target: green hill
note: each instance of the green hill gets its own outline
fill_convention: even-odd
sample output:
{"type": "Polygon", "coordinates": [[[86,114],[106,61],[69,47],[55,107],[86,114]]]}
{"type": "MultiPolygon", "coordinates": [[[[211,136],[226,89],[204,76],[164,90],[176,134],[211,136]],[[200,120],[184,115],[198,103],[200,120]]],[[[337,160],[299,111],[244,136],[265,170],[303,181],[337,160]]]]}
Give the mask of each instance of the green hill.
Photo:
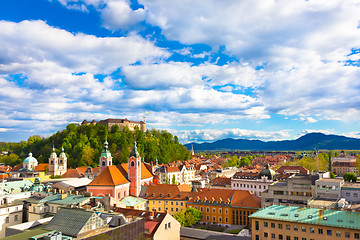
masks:
{"type": "Polygon", "coordinates": [[[166,163],[178,160],[187,160],[190,156],[189,151],[179,142],[177,137],[164,130],[157,130],[153,129],[143,132],[137,128],[134,132],[126,128],[119,132],[118,126],[113,126],[109,131],[105,125],[98,124],[94,125],[83,125],[69,124],[63,131],[59,131],[48,138],[43,139],[38,136],[32,136],[26,141],[22,141],[19,143],[4,143],[1,145],[4,150],[9,150],[10,155],[6,156],[0,157],[0,162],[4,162],[7,165],[14,165],[21,162],[28,154],[30,150],[40,163],[47,163],[53,146],[56,148],[56,153],[59,154],[62,146],[68,157],[68,163],[69,167],[87,166],[97,166],[99,157],[103,149],[103,144],[105,140],[106,136],[109,143],[109,148],[112,154],[114,164],[118,164],[127,161],[133,145],[134,140],[136,139],[138,150],[141,156],[147,162],[154,161],[158,158],[159,163],[166,163]]]}

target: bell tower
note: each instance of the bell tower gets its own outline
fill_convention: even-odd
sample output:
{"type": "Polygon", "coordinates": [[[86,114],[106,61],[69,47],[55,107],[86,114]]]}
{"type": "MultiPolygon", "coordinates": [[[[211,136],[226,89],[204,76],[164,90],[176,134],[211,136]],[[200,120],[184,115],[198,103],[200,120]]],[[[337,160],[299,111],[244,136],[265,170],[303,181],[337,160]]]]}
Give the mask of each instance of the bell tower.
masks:
{"type": "Polygon", "coordinates": [[[64,149],[62,146],[62,151],[59,156],[59,169],[60,175],[64,174],[67,170],[67,159],[66,155],[64,151],[64,149]]]}
{"type": "Polygon", "coordinates": [[[134,143],[132,151],[131,151],[128,163],[128,178],[130,182],[130,187],[129,191],[130,195],[138,197],[140,195],[141,185],[141,158],[137,150],[137,146],[135,140],[134,143]]]}
{"type": "Polygon", "coordinates": [[[53,149],[51,154],[49,158],[49,174],[55,176],[55,175],[59,175],[58,172],[58,166],[59,168],[58,162],[58,158],[56,153],[55,150],[54,146],[53,145],[53,149]]]}
{"type": "Polygon", "coordinates": [[[101,172],[107,167],[112,165],[112,157],[110,151],[108,149],[108,145],[107,138],[104,143],[104,149],[102,153],[101,154],[99,161],[99,172],[101,172]]]}

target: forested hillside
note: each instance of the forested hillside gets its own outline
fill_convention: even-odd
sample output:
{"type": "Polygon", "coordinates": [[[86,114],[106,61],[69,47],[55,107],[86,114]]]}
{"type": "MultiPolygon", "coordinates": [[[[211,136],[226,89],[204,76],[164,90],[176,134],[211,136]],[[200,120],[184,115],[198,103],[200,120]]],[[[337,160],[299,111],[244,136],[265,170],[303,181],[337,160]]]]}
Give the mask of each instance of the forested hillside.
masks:
{"type": "Polygon", "coordinates": [[[134,139],[136,139],[138,150],[141,156],[148,162],[153,161],[157,158],[160,163],[166,163],[178,160],[187,160],[190,156],[189,151],[179,142],[177,137],[164,130],[159,131],[154,129],[145,131],[145,133],[138,129],[131,131],[125,127],[123,131],[119,131],[119,126],[113,126],[109,132],[107,127],[99,124],[93,125],[83,125],[69,124],[63,131],[59,131],[48,138],[44,139],[38,136],[32,136],[27,141],[23,141],[19,143],[1,143],[2,150],[9,150],[9,155],[0,157],[0,162],[4,162],[7,165],[16,165],[26,158],[30,150],[40,163],[47,163],[54,144],[57,154],[61,152],[61,147],[63,147],[68,157],[68,161],[69,167],[86,166],[97,166],[99,157],[103,149],[104,143],[106,136],[109,143],[109,148],[112,154],[114,164],[118,164],[127,161],[133,145],[134,139]]]}

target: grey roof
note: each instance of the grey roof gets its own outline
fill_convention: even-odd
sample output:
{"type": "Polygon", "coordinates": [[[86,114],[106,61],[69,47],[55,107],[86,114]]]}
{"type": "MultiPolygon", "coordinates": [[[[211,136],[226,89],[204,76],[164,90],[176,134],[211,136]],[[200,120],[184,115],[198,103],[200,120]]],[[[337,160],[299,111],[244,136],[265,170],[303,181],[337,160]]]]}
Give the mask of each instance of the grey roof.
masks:
{"type": "Polygon", "coordinates": [[[60,199],[62,198],[62,194],[54,194],[44,198],[39,201],[40,203],[44,203],[46,202],[61,205],[67,206],[70,205],[74,205],[80,203],[81,203],[90,199],[90,197],[86,197],[81,195],[66,195],[66,198],[60,199]]]}
{"type": "Polygon", "coordinates": [[[186,237],[194,239],[213,240],[251,240],[251,237],[238,236],[234,234],[224,233],[211,231],[198,229],[193,228],[181,227],[180,232],[181,237],[186,237]]]}
{"type": "Polygon", "coordinates": [[[79,209],[73,208],[74,209],[66,208],[61,208],[60,210],[47,225],[45,228],[59,231],[68,236],[77,237],[82,229],[85,225],[90,219],[93,215],[97,215],[96,213],[91,211],[87,211],[83,209],[79,209]]]}

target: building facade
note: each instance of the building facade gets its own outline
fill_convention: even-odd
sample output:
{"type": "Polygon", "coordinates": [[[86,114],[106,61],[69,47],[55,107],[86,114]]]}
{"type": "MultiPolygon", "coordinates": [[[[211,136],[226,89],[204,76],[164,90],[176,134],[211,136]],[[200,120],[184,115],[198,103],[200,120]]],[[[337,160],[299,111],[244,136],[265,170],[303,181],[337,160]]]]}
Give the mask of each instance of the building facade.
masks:
{"type": "Polygon", "coordinates": [[[67,171],[67,158],[63,148],[62,147],[62,151],[59,156],[58,158],[57,155],[55,151],[55,148],[53,148],[53,150],[49,158],[49,162],[48,169],[49,174],[53,176],[59,175],[60,176],[66,173],[67,171]]]}
{"type": "Polygon", "coordinates": [[[313,196],[314,187],[312,185],[312,180],[311,175],[294,175],[290,177],[285,181],[278,181],[273,183],[268,186],[268,190],[262,192],[261,197],[261,206],[264,207],[269,206],[273,204],[289,204],[293,206],[307,205],[307,201],[313,196]]]}
{"type": "Polygon", "coordinates": [[[139,121],[133,121],[126,119],[128,118],[122,119],[107,119],[98,121],[98,122],[94,120],[90,122],[89,122],[86,120],[85,120],[80,124],[85,125],[90,125],[101,124],[107,126],[110,130],[111,128],[111,127],[115,125],[119,126],[119,131],[122,131],[126,126],[130,131],[134,131],[137,126],[141,131],[146,132],[146,118],[144,117],[142,121],[138,122],[139,121]]]}
{"type": "Polygon", "coordinates": [[[324,240],[347,239],[360,239],[360,213],[358,212],[342,211],[317,209],[304,207],[300,208],[292,206],[274,205],[260,210],[250,216],[252,224],[252,240],[258,240],[262,239],[267,240],[273,239],[288,240],[324,240]]]}

